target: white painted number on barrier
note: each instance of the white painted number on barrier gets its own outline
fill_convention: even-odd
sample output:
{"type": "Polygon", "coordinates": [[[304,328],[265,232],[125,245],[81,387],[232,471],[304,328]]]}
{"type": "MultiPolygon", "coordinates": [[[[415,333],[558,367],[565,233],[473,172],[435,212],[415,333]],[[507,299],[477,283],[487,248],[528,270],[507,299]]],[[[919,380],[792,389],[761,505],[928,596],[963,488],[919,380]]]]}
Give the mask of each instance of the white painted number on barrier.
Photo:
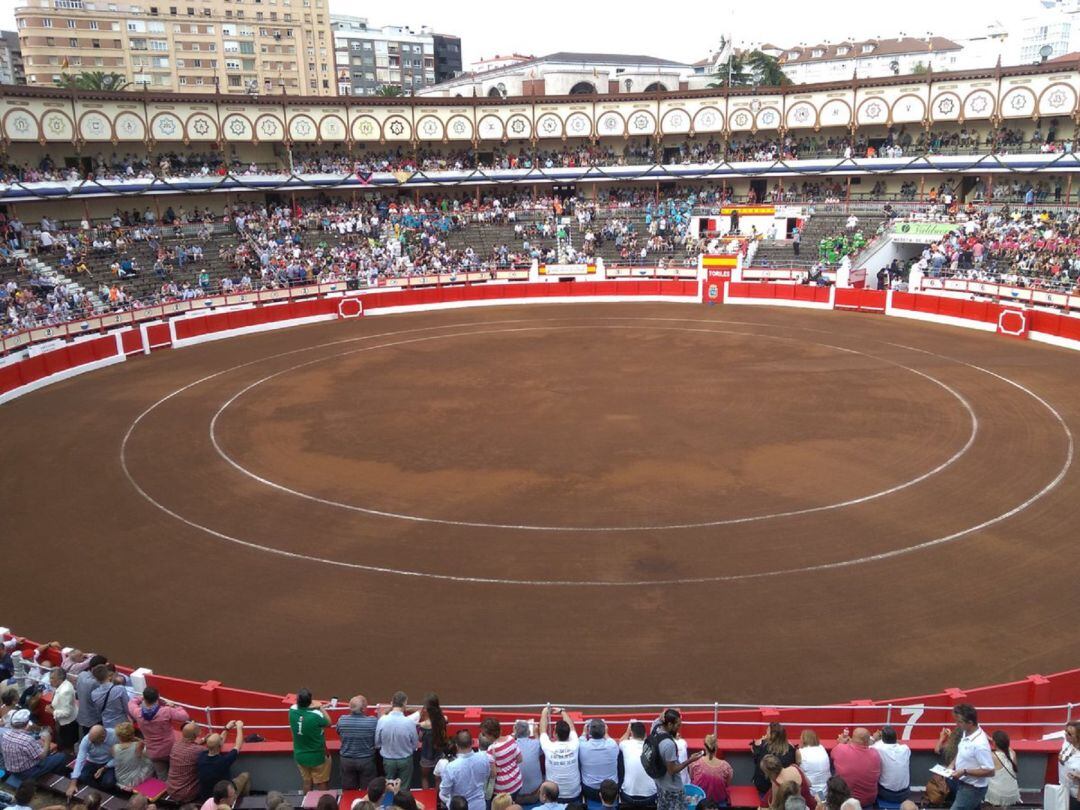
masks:
{"type": "Polygon", "coordinates": [[[925,704],[915,704],[899,708],[901,716],[910,717],[904,726],[901,737],[902,740],[910,740],[915,726],[925,711],[925,704]]]}

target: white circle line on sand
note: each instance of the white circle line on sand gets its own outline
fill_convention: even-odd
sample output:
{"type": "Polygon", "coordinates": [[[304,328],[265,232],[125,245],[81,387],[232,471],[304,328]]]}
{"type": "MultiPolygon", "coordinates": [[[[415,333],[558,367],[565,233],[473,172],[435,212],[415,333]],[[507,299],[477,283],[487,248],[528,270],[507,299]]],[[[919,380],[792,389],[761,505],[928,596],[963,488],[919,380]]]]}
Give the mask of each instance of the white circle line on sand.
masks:
{"type": "Polygon", "coordinates": [[[959,401],[967,413],[971,427],[965,444],[950,457],[930,470],[910,480],[876,492],[832,504],[758,515],[685,523],[627,526],[564,526],[506,523],[445,519],[377,509],[319,497],[281,484],[251,471],[232,458],[220,445],[217,434],[217,425],[220,418],[238,399],[264,383],[299,369],[345,356],[398,346],[465,336],[526,332],[600,328],[626,330],[645,329],[743,336],[786,342],[795,342],[794,338],[756,333],[668,326],[646,326],[584,324],[576,326],[551,326],[521,327],[442,334],[352,349],[301,363],[265,376],[241,389],[223,404],[211,418],[209,431],[211,443],[218,455],[241,474],[258,483],[286,494],[326,506],[379,517],[421,523],[473,528],[538,532],[609,533],[680,530],[735,525],[805,515],[850,507],[894,494],[918,484],[948,468],[968,452],[976,440],[979,429],[978,417],[968,401],[954,389],[930,375],[899,363],[856,350],[824,343],[814,345],[875,360],[908,371],[937,385],[959,401]]]}
{"type": "MultiPolygon", "coordinates": [[[[121,443],[120,460],[124,475],[139,494],[159,510],[191,528],[238,546],[274,556],[349,570],[468,584],[524,585],[546,587],[639,587],[732,582],[843,569],[898,557],[952,542],[1002,522],[1024,511],[1058,487],[1070,469],[1074,458],[1074,438],[1071,430],[1058,411],[1044,399],[1021,384],[980,366],[917,348],[886,342],[886,345],[909,349],[970,368],[1006,382],[1031,397],[1050,412],[1064,432],[1067,442],[1065,462],[1055,477],[1040,490],[1020,504],[997,516],[960,531],[899,549],[828,563],[762,572],[704,577],[658,579],[630,581],[524,580],[508,578],[474,577],[414,571],[335,560],[274,548],[231,536],[194,522],[164,506],[143,490],[131,475],[126,459],[126,445],[139,422],[162,403],[190,388],[228,372],[260,362],[332,345],[408,332],[431,331],[442,327],[431,327],[341,340],[285,352],[245,363],[201,378],[165,396],[140,413],[128,428],[121,443]]],[[[718,321],[739,325],[776,325],[729,321],[718,321]]],[[[699,319],[683,319],[692,322],[703,322],[699,319]]],[[[517,319],[509,322],[522,322],[530,319],[517,319]]]]}

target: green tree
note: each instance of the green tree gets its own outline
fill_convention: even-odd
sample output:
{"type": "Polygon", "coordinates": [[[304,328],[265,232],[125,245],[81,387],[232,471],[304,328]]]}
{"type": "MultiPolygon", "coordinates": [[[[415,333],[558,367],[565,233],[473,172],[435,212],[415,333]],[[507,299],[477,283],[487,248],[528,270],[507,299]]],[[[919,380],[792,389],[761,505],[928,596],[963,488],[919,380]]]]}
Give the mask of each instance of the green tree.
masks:
{"type": "Polygon", "coordinates": [[[75,74],[63,73],[56,84],[61,87],[68,89],[89,90],[122,90],[127,89],[132,85],[123,75],[113,72],[107,73],[100,71],[91,71],[75,74]]]}
{"type": "Polygon", "coordinates": [[[912,75],[919,75],[928,73],[928,68],[921,60],[913,66],[912,71],[912,75]]]}
{"type": "Polygon", "coordinates": [[[375,95],[382,97],[398,97],[403,95],[401,87],[394,85],[383,85],[378,88],[375,95]]]}
{"type": "Polygon", "coordinates": [[[769,86],[773,87],[793,84],[791,80],[784,74],[781,64],[777,58],[756,49],[752,51],[733,54],[727,62],[721,63],[718,70],[712,77],[716,80],[708,86],[715,88],[727,86],[736,87],[769,86]]]}

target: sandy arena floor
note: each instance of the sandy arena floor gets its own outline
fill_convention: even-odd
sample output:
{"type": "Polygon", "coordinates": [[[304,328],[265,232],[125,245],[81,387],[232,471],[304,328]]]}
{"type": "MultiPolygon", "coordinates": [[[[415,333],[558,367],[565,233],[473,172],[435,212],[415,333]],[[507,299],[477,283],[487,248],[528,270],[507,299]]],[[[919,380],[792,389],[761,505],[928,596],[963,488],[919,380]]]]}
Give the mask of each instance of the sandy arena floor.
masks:
{"type": "Polygon", "coordinates": [[[285,693],[305,684],[324,695],[438,692],[447,704],[531,702],[796,702],[896,696],[985,684],[1073,667],[1080,656],[1076,547],[1080,472],[1072,462],[1072,431],[1080,431],[1080,355],[1041,345],[867,315],[657,304],[477,308],[329,323],[156,354],[47,388],[0,408],[5,450],[0,481],[0,533],[5,539],[3,623],[32,638],[54,638],[167,674],[285,693]]]}

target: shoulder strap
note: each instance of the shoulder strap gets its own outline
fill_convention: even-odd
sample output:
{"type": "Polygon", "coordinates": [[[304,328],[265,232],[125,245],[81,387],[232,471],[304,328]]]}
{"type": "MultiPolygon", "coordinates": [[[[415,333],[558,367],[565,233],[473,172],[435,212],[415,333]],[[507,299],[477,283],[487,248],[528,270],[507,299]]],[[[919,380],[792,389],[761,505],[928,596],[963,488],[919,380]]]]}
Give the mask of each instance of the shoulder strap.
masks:
{"type": "Polygon", "coordinates": [[[1014,781],[1018,781],[1016,774],[1011,761],[1009,757],[1002,757],[1000,752],[995,750],[994,755],[1008,775],[1012,777],[1014,781]]]}
{"type": "Polygon", "coordinates": [[[99,710],[103,712],[107,704],[112,691],[117,686],[114,684],[112,684],[107,691],[106,694],[101,703],[99,710]]]}

